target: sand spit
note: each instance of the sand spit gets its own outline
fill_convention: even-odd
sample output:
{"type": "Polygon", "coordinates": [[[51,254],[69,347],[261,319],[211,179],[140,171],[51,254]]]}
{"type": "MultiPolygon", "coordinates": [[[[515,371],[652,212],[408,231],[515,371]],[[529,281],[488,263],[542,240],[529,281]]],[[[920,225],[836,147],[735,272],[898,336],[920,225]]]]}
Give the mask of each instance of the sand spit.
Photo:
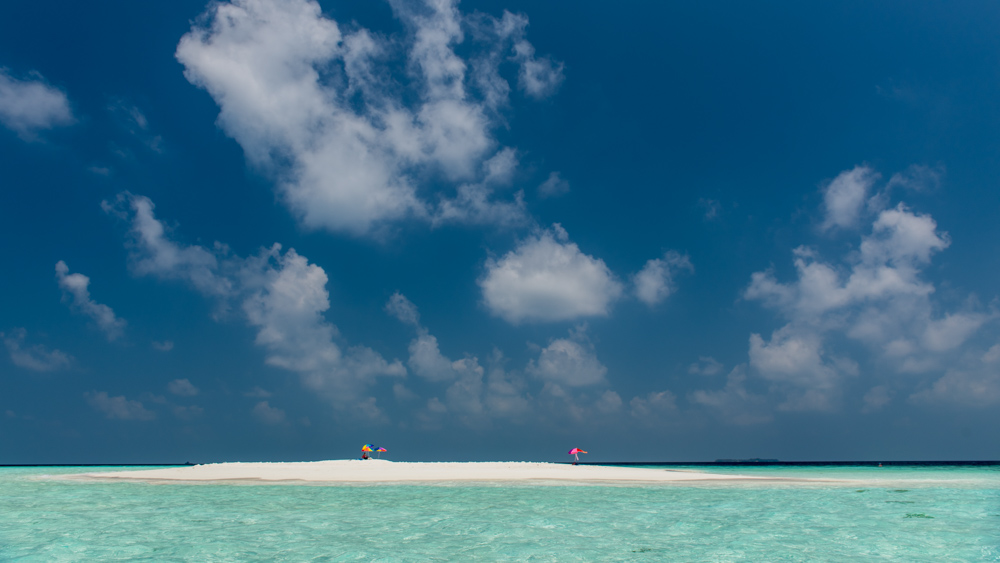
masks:
{"type": "Polygon", "coordinates": [[[599,483],[716,482],[723,481],[768,481],[773,479],[763,477],[648,468],[609,466],[592,466],[529,462],[395,462],[384,460],[331,460],[327,461],[284,463],[224,463],[146,470],[87,473],[68,477],[76,479],[147,481],[214,482],[238,481],[279,482],[286,481],[340,483],[388,483],[421,482],[429,483],[490,481],[501,482],[513,481],[599,483]]]}

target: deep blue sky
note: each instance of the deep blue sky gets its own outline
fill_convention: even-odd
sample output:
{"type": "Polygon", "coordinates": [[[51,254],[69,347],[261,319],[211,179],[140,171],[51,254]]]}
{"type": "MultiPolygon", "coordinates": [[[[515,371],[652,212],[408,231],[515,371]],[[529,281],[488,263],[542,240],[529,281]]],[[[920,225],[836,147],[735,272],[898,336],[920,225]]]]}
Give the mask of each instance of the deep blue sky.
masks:
{"type": "Polygon", "coordinates": [[[309,459],[352,456],[365,441],[386,445],[392,459],[563,459],[571,446],[589,449],[591,460],[834,459],[997,459],[1000,350],[998,273],[1000,190],[1000,10],[989,2],[620,3],[440,2],[365,2],[246,0],[218,5],[186,0],[166,3],[9,2],[0,7],[0,354],[0,463],[126,462],[309,459]]]}

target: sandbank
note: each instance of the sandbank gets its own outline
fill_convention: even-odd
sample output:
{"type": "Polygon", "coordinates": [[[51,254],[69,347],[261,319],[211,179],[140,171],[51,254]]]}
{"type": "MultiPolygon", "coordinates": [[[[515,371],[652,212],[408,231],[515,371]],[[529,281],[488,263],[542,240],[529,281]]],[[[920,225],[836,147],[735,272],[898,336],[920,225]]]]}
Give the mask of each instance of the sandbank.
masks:
{"type": "Polygon", "coordinates": [[[377,460],[336,460],[309,462],[271,463],[252,463],[234,462],[145,470],[88,473],[69,476],[76,479],[118,480],[160,482],[226,482],[233,481],[278,482],[287,481],[327,483],[400,483],[413,482],[436,483],[459,482],[517,482],[642,483],[745,481],[767,481],[774,480],[764,477],[654,468],[578,465],[532,462],[397,462],[377,460]]]}

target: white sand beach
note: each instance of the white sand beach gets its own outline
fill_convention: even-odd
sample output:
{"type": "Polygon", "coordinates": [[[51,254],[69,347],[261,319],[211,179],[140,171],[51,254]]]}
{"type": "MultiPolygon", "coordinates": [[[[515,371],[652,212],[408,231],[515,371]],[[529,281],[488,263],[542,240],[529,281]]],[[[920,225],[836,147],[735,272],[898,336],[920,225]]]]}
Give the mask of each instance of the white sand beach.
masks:
{"type": "Polygon", "coordinates": [[[207,481],[250,481],[273,482],[290,481],[344,483],[412,482],[545,481],[591,483],[638,483],[769,480],[763,477],[663,469],[614,466],[597,466],[531,462],[396,462],[384,460],[331,460],[327,461],[283,463],[249,463],[235,462],[146,470],[86,473],[70,476],[77,479],[202,482],[207,481]]]}

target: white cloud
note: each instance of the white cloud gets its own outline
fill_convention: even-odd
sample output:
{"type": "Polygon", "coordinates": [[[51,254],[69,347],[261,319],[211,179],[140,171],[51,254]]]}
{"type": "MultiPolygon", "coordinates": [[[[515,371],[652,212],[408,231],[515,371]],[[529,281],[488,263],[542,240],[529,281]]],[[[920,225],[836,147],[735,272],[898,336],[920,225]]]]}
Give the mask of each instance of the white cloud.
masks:
{"type": "Polygon", "coordinates": [[[738,365],[728,374],[726,384],[723,388],[715,391],[703,390],[697,390],[689,394],[688,399],[690,403],[699,405],[714,410],[722,419],[738,425],[749,425],[769,422],[773,418],[767,408],[767,402],[764,396],[751,393],[746,388],[746,365],[738,365]]]}
{"type": "Polygon", "coordinates": [[[219,298],[228,298],[234,293],[233,280],[221,272],[222,266],[216,254],[225,254],[228,249],[218,243],[213,251],[197,245],[183,245],[170,240],[167,229],[155,216],[153,201],[143,196],[136,196],[125,192],[118,195],[114,202],[102,201],[102,208],[108,213],[130,221],[128,247],[130,251],[130,266],[136,275],[147,275],[183,281],[190,284],[202,294],[219,298]]]}
{"type": "Polygon", "coordinates": [[[39,74],[33,73],[29,79],[22,80],[12,77],[7,69],[0,67],[0,123],[17,133],[24,140],[34,140],[39,130],[50,129],[59,126],[72,124],[75,120],[70,109],[66,95],[61,91],[47,84],[39,74]]]}
{"type": "Polygon", "coordinates": [[[109,341],[113,341],[121,337],[127,323],[124,319],[118,318],[110,307],[92,300],[88,289],[90,281],[89,277],[79,273],[70,274],[68,267],[64,261],[58,261],[55,268],[58,284],[63,291],[63,299],[70,302],[70,306],[75,310],[91,318],[100,330],[104,332],[109,341]]]}
{"type": "Polygon", "coordinates": [[[290,249],[282,255],[279,244],[245,260],[239,283],[248,294],[243,300],[242,307],[250,325],[258,329],[256,343],[268,351],[267,364],[300,373],[307,386],[338,400],[350,400],[378,375],[402,376],[406,370],[397,362],[389,363],[371,349],[361,346],[350,347],[345,354],[334,340],[338,330],[324,319],[323,314],[330,306],[328,293],[325,287],[328,280],[324,270],[290,249]]]}
{"type": "Polygon", "coordinates": [[[981,358],[982,362],[986,364],[991,364],[995,363],[1000,360],[1000,344],[993,344],[981,358]]]}
{"type": "Polygon", "coordinates": [[[152,421],[155,417],[155,413],[146,409],[140,401],[130,400],[123,396],[110,397],[107,392],[99,392],[93,391],[84,393],[85,400],[96,410],[103,413],[107,419],[152,421]]]}
{"type": "Polygon", "coordinates": [[[436,226],[448,223],[471,224],[489,224],[501,226],[522,226],[528,222],[525,206],[523,190],[517,191],[511,201],[498,201],[493,196],[499,187],[509,184],[517,164],[516,152],[512,149],[502,149],[496,155],[485,162],[483,166],[485,177],[481,182],[458,185],[455,197],[442,199],[431,223],[436,226]]]}
{"type": "Polygon", "coordinates": [[[749,364],[765,379],[771,382],[786,395],[786,400],[777,407],[782,410],[799,411],[829,411],[836,409],[839,396],[839,381],[843,375],[857,375],[857,366],[848,360],[840,359],[828,360],[825,356],[820,337],[807,331],[798,331],[789,324],[773,333],[769,342],[765,342],[758,334],[750,335],[749,364]]]}
{"type": "Polygon", "coordinates": [[[944,172],[944,168],[940,166],[934,167],[923,165],[912,165],[904,171],[893,174],[886,186],[886,192],[898,187],[911,191],[918,192],[926,192],[935,190],[940,186],[944,172]]]}
{"type": "Polygon", "coordinates": [[[258,386],[256,386],[243,394],[247,397],[260,398],[268,398],[272,396],[272,393],[258,386]]]}
{"type": "Polygon", "coordinates": [[[873,412],[880,409],[891,401],[892,393],[887,385],[878,385],[868,390],[862,398],[864,405],[863,412],[873,412]]]}
{"type": "Polygon", "coordinates": [[[417,307],[408,299],[404,295],[397,291],[390,298],[385,307],[386,312],[399,319],[403,323],[415,326],[420,326],[420,319],[417,307]]]}
{"type": "Polygon", "coordinates": [[[67,368],[71,365],[73,358],[67,354],[57,349],[49,350],[40,344],[25,346],[25,342],[27,334],[26,330],[22,328],[17,328],[12,330],[10,334],[0,333],[11,360],[17,366],[35,371],[43,372],[54,371],[67,368]]]}
{"type": "MultiPolygon", "coordinates": [[[[921,374],[934,371],[958,358],[964,345],[986,323],[998,316],[995,310],[984,311],[971,296],[961,311],[941,311],[944,307],[934,299],[935,286],[923,278],[933,256],[951,245],[947,233],[940,232],[932,216],[911,211],[903,202],[889,208],[886,198],[877,205],[882,208],[873,220],[870,233],[863,236],[857,249],[847,252],[840,263],[823,261],[811,248],[799,247],[793,251],[797,279],[789,283],[778,282],[771,270],[754,273],[743,297],[776,309],[789,321],[766,342],[758,334],[750,337],[750,364],[758,374],[788,396],[782,408],[832,409],[836,404],[842,377],[858,372],[857,364],[831,351],[847,337],[871,351],[880,373],[887,367],[899,373],[921,374]]],[[[877,174],[864,166],[838,176],[840,208],[827,202],[828,209],[839,209],[826,224],[842,227],[854,226],[860,215],[860,206],[877,174]]],[[[873,410],[884,396],[877,393],[866,399],[866,409],[873,410]]]]}
{"type": "Polygon", "coordinates": [[[210,250],[202,246],[178,244],[168,238],[164,226],[153,214],[153,203],[147,198],[124,193],[115,204],[104,203],[105,209],[129,220],[131,225],[130,260],[135,273],[187,282],[203,294],[217,299],[223,310],[237,309],[249,325],[257,330],[255,343],[267,351],[266,362],[270,365],[298,373],[306,387],[318,392],[340,407],[356,407],[359,394],[379,376],[405,376],[405,368],[397,361],[389,362],[376,352],[364,346],[353,346],[344,350],[337,342],[339,331],[323,317],[330,307],[326,272],[291,249],[283,252],[278,243],[247,258],[232,255],[226,246],[218,243],[210,250]]]}
{"type": "Polygon", "coordinates": [[[930,216],[913,214],[902,204],[881,212],[873,225],[871,234],[862,238],[859,253],[849,255],[849,270],[845,272],[831,264],[818,261],[814,252],[806,247],[798,247],[794,252],[798,280],[792,284],[783,284],[776,281],[771,271],[755,272],[744,295],[748,299],[756,299],[781,310],[788,317],[799,320],[816,319],[818,315],[852,306],[860,306],[899,298],[925,300],[934,290],[932,285],[920,279],[921,270],[929,261],[932,254],[947,247],[950,242],[946,233],[937,233],[936,224],[930,216]]]}
{"type": "Polygon", "coordinates": [[[674,251],[668,251],[663,257],[649,260],[639,272],[633,275],[632,279],[635,295],[642,302],[650,306],[656,305],[662,302],[675,291],[674,276],[683,269],[692,273],[694,269],[687,255],[682,255],[674,251]]]}
{"type": "Polygon", "coordinates": [[[995,316],[981,313],[965,313],[946,314],[941,318],[928,321],[924,329],[921,341],[928,350],[935,352],[941,352],[955,349],[961,345],[986,322],[995,316]]]}
{"type": "Polygon", "coordinates": [[[565,194],[570,191],[570,186],[568,182],[562,178],[559,172],[555,171],[550,173],[549,177],[542,184],[538,186],[538,193],[541,198],[548,198],[557,197],[565,194]]]}
{"type": "MultiPolygon", "coordinates": [[[[419,323],[419,313],[415,305],[397,291],[386,304],[385,310],[406,324],[412,325],[417,332],[410,344],[408,365],[414,374],[432,383],[448,384],[444,402],[435,397],[428,405],[428,415],[438,415],[448,412],[458,417],[463,424],[475,426],[484,424],[489,417],[514,417],[527,413],[528,403],[523,395],[522,386],[517,379],[505,373],[502,367],[503,358],[499,351],[494,351],[493,357],[489,359],[489,372],[481,366],[477,357],[469,354],[458,360],[452,360],[440,352],[437,338],[419,323]]],[[[398,383],[394,390],[397,400],[407,401],[417,398],[415,394],[398,383]]]]}
{"type": "Polygon", "coordinates": [[[643,397],[635,397],[630,401],[631,413],[634,417],[647,420],[656,418],[673,413],[677,410],[676,403],[676,397],[671,391],[663,391],[659,392],[652,392],[643,397]]]}
{"type": "Polygon", "coordinates": [[[829,230],[835,228],[849,229],[857,226],[869,192],[880,176],[877,172],[866,166],[858,166],[853,169],[840,174],[825,187],[824,195],[825,218],[821,226],[823,230],[829,230]]]}
{"type": "Polygon", "coordinates": [[[592,345],[581,332],[577,331],[569,338],[554,339],[541,351],[537,360],[530,360],[526,372],[545,381],[569,387],[589,386],[604,383],[607,369],[597,358],[592,345]]]}
{"type": "Polygon", "coordinates": [[[606,390],[595,403],[595,408],[600,412],[606,414],[616,413],[621,409],[623,402],[619,394],[612,390],[606,390]]]}
{"type": "MultiPolygon", "coordinates": [[[[592,345],[585,335],[585,325],[571,330],[569,338],[555,338],[544,348],[533,346],[539,356],[528,361],[523,370],[506,370],[504,355],[496,348],[482,364],[477,356],[468,353],[461,359],[453,360],[441,352],[438,339],[419,323],[419,311],[406,297],[397,292],[389,300],[385,308],[387,312],[415,329],[416,334],[409,346],[410,356],[408,362],[411,372],[424,380],[418,387],[432,387],[434,395],[429,399],[424,398],[417,417],[418,423],[427,428],[440,428],[449,421],[471,428],[488,426],[497,418],[520,424],[528,424],[567,418],[583,421],[595,413],[609,417],[621,411],[622,399],[614,390],[599,387],[606,384],[607,369],[597,358],[592,345]]],[[[400,382],[393,389],[396,400],[402,403],[416,402],[420,397],[400,382]]]]}
{"type": "Polygon", "coordinates": [[[710,221],[718,218],[721,212],[721,205],[719,201],[707,198],[699,198],[698,205],[704,209],[704,219],[710,221]]]}
{"type": "Polygon", "coordinates": [[[358,27],[346,32],[312,0],[236,0],[214,3],[178,44],[176,54],[190,82],[207,90],[220,107],[218,125],[241,145],[249,161],[275,178],[285,202],[304,225],[362,235],[376,232],[387,223],[409,217],[432,221],[507,222],[521,210],[521,202],[493,201],[485,162],[507,149],[499,147],[492,130],[507,123],[496,111],[506,105],[510,87],[497,69],[509,59],[521,68],[521,89],[536,98],[552,93],[562,77],[562,66],[546,58],[537,58],[524,36],[527,18],[507,13],[500,20],[484,14],[463,15],[451,0],[438,0],[416,3],[391,2],[396,17],[405,25],[405,37],[386,37],[358,27]],[[417,187],[442,185],[435,179],[444,179],[448,185],[462,184],[454,198],[445,191],[425,200],[417,187]],[[456,53],[466,38],[463,26],[473,31],[469,59],[456,53]],[[404,57],[410,71],[405,81],[398,80],[391,70],[404,57]]]}
{"type": "Polygon", "coordinates": [[[174,342],[167,340],[165,341],[153,341],[151,346],[155,349],[159,351],[166,352],[171,351],[174,347],[174,342]]]}
{"type": "Polygon", "coordinates": [[[564,321],[589,316],[608,316],[612,303],[621,296],[622,286],[603,261],[583,253],[575,243],[569,242],[567,232],[557,223],[552,229],[541,232],[523,241],[499,260],[490,258],[486,264],[486,273],[478,282],[483,292],[485,303],[491,312],[511,323],[564,321]]]}
{"type": "Polygon", "coordinates": [[[979,367],[971,369],[958,368],[948,369],[942,377],[936,381],[928,388],[914,393],[910,397],[909,401],[920,404],[947,404],[963,407],[988,407],[1000,404],[1000,371],[993,367],[989,368],[979,367]]]}
{"type": "Polygon", "coordinates": [[[441,354],[436,337],[423,332],[412,341],[409,347],[410,358],[408,364],[415,374],[431,381],[449,381],[454,380],[465,366],[461,364],[457,365],[441,354]]]}
{"type": "Polygon", "coordinates": [[[267,424],[275,425],[284,423],[286,418],[286,414],[284,410],[271,406],[268,401],[261,401],[256,404],[252,410],[253,415],[259,420],[267,424]]]}
{"type": "Polygon", "coordinates": [[[551,95],[559,86],[564,78],[563,71],[563,63],[554,61],[549,57],[535,58],[535,48],[525,40],[520,40],[514,45],[515,59],[520,64],[519,81],[519,87],[529,96],[540,99],[551,95]]]}
{"type": "Polygon", "coordinates": [[[198,395],[199,389],[186,378],[174,380],[168,383],[168,389],[172,394],[180,396],[185,396],[189,397],[198,395]]]}
{"type": "Polygon", "coordinates": [[[698,361],[689,366],[688,373],[709,376],[715,375],[721,372],[724,368],[723,364],[711,357],[700,356],[698,361]]]}

